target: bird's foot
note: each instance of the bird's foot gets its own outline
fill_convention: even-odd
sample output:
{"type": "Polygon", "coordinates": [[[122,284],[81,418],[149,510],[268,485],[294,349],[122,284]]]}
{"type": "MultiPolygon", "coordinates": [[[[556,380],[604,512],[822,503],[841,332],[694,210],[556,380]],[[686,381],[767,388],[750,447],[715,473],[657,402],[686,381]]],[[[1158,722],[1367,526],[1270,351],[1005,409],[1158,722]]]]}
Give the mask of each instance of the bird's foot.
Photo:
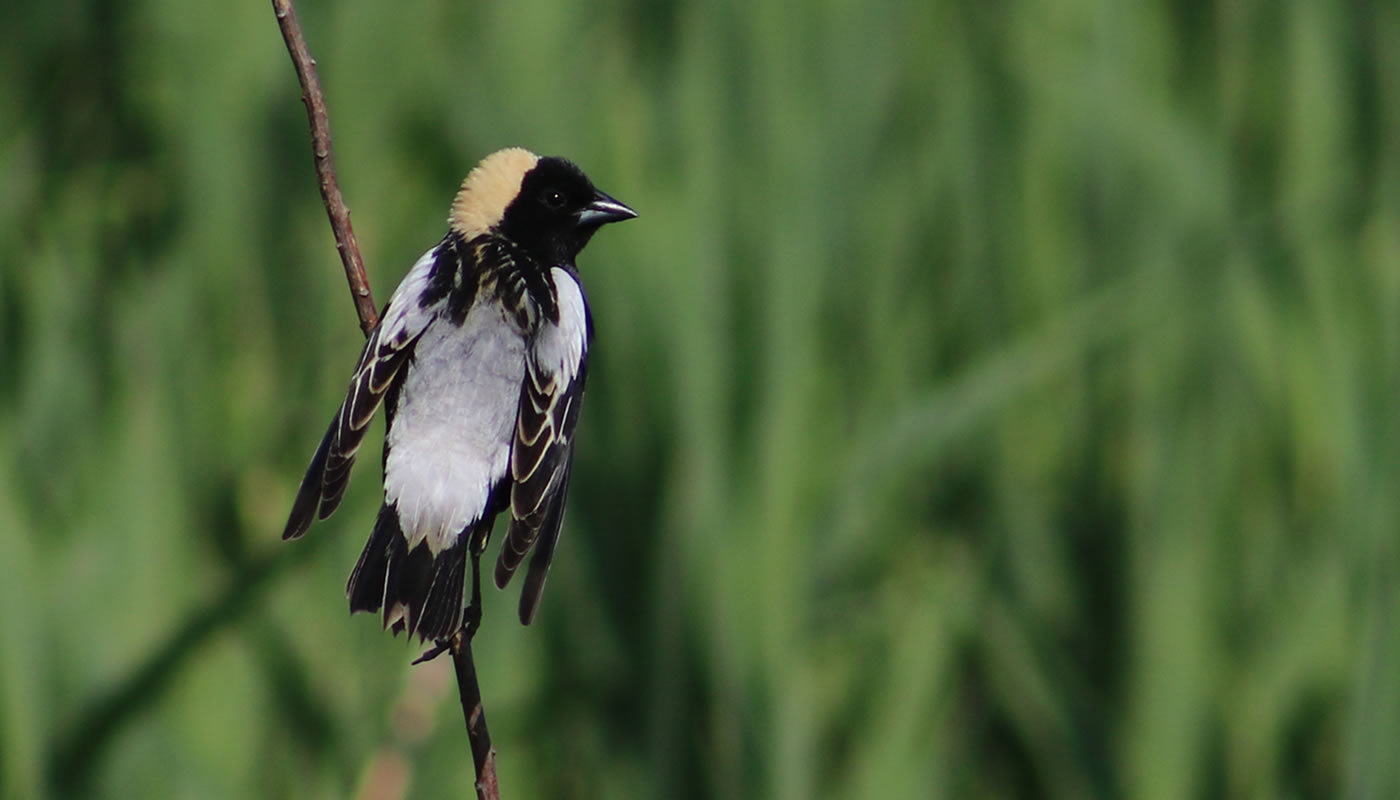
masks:
{"type": "Polygon", "coordinates": [[[428,650],[412,662],[412,665],[416,666],[433,660],[449,650],[451,646],[451,639],[437,640],[433,647],[428,650]]]}
{"type": "Polygon", "coordinates": [[[453,649],[456,642],[461,641],[471,641],[480,626],[482,615],[480,605],[472,602],[464,611],[464,620],[462,626],[457,633],[450,637],[435,641],[434,646],[411,663],[416,666],[434,660],[445,652],[453,649]]]}
{"type": "Polygon", "coordinates": [[[464,621],[460,633],[468,640],[472,639],[479,628],[482,618],[482,613],[480,604],[475,602],[468,605],[464,612],[464,621]]]}

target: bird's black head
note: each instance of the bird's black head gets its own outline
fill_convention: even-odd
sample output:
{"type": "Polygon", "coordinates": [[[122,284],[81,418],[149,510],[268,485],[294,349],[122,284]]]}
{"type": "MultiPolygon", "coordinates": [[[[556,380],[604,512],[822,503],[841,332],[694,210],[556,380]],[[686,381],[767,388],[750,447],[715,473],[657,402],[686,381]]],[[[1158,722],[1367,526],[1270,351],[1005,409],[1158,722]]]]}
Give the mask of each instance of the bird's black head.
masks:
{"type": "Polygon", "coordinates": [[[633,218],[638,215],[628,207],[595,188],[586,175],[570,161],[556,157],[543,157],[523,176],[518,193],[505,209],[499,228],[501,233],[546,263],[553,264],[571,263],[598,228],[605,224],[633,218]]]}
{"type": "Polygon", "coordinates": [[[469,173],[453,203],[449,221],[453,231],[468,241],[483,235],[498,235],[509,239],[545,264],[570,264],[601,225],[638,216],[630,208],[594,188],[590,180],[573,163],[558,157],[541,158],[522,148],[508,148],[489,155],[469,173]]]}

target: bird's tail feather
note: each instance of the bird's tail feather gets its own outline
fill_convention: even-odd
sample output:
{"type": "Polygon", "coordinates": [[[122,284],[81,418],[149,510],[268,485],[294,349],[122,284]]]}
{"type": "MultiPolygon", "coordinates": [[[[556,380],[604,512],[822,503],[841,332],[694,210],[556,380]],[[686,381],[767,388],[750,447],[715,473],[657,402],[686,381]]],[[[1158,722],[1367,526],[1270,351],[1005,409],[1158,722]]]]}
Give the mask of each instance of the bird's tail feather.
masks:
{"type": "Polygon", "coordinates": [[[416,634],[425,641],[445,639],[455,633],[462,623],[465,565],[469,536],[460,536],[452,547],[433,555],[424,541],[409,551],[399,525],[397,509],[387,504],[382,507],[372,533],[348,581],[347,592],[351,612],[382,613],[385,628],[416,634]]]}

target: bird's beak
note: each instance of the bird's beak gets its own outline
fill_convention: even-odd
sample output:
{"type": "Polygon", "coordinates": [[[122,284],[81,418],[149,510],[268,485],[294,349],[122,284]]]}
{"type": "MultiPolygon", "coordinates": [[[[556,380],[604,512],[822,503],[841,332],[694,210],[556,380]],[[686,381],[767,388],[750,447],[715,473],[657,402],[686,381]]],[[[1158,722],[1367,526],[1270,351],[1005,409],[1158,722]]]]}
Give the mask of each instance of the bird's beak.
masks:
{"type": "Polygon", "coordinates": [[[596,227],[605,224],[634,218],[639,215],[629,207],[601,191],[596,191],[593,200],[578,213],[578,223],[580,227],[596,227]]]}

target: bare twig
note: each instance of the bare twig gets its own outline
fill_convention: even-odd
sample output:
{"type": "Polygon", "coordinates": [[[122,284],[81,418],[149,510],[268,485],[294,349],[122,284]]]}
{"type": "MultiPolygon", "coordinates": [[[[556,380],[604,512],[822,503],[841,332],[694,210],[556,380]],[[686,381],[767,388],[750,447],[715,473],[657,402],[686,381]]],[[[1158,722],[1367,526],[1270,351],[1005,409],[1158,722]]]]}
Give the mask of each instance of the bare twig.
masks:
{"type": "Polygon", "coordinates": [[[471,649],[471,630],[464,628],[453,637],[451,648],[463,715],[467,729],[473,757],[473,764],[477,778],[475,786],[478,800],[498,800],[499,796],[495,763],[495,754],[488,731],[471,649]]]}
{"type": "MultiPolygon", "coordinates": [[[[315,68],[290,0],[271,0],[278,22],[301,83],[313,145],[313,152],[321,193],[344,267],[363,332],[367,337],[379,321],[360,252],[350,223],[349,214],[337,183],[332,162],[328,116],[315,68]]],[[[499,800],[494,753],[486,723],[471,647],[471,640],[480,621],[479,568],[473,557],[475,577],[472,607],[468,611],[469,622],[446,644],[451,651],[476,775],[476,792],[479,800],[499,800]]]]}
{"type": "Polygon", "coordinates": [[[285,42],[294,64],[303,92],[302,96],[312,136],[313,154],[320,190],[333,232],[363,333],[368,336],[378,322],[378,316],[361,255],[350,219],[349,211],[341,194],[334,171],[328,117],[314,61],[310,54],[300,28],[291,0],[271,0],[285,42]]]}

